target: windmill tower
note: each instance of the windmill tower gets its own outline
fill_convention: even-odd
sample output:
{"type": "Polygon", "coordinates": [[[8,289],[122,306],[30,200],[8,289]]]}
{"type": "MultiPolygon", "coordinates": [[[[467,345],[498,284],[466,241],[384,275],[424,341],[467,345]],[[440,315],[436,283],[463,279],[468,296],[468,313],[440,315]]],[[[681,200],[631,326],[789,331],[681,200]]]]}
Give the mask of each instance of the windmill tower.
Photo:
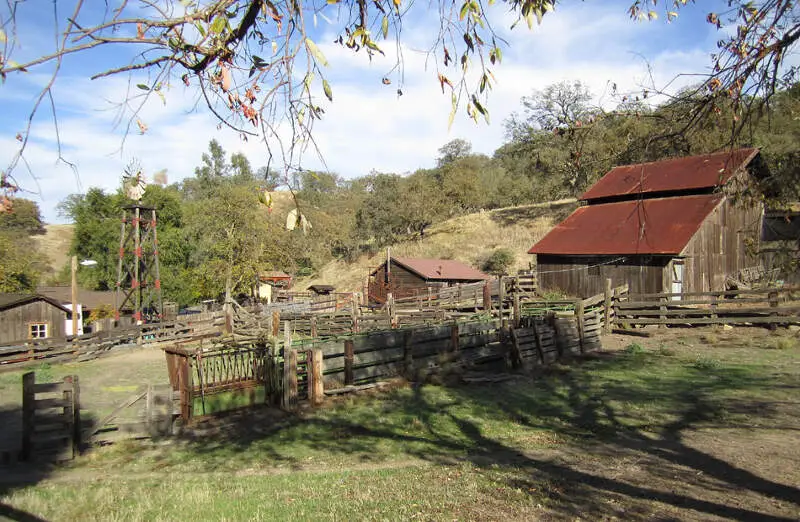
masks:
{"type": "Polygon", "coordinates": [[[135,163],[126,167],[126,173],[123,177],[123,190],[134,203],[123,208],[115,301],[115,320],[119,319],[120,311],[127,308],[133,311],[134,321],[138,324],[145,322],[159,322],[162,318],[163,312],[158,255],[158,251],[156,209],[139,204],[147,185],[143,174],[135,163]]]}

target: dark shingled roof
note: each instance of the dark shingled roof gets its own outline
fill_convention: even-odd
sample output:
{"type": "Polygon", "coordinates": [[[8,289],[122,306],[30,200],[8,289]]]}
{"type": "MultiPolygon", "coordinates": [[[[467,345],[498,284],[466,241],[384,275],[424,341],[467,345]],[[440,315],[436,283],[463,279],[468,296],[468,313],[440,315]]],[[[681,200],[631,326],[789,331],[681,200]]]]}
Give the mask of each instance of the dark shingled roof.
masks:
{"type": "Polygon", "coordinates": [[[70,310],[65,307],[57,301],[46,296],[34,294],[8,293],[0,294],[0,310],[5,310],[40,300],[43,300],[65,312],[70,313],[70,310]]]}
{"type": "Polygon", "coordinates": [[[446,259],[432,259],[397,257],[391,259],[399,265],[404,267],[422,277],[429,280],[475,281],[490,279],[488,275],[459,261],[446,259]]]}
{"type": "MultiPolygon", "coordinates": [[[[111,291],[92,291],[78,288],[77,302],[89,310],[93,310],[102,306],[114,306],[115,296],[115,292],[111,291]]],[[[72,299],[71,286],[41,286],[36,291],[41,295],[51,298],[56,301],[63,303],[71,303],[72,299]]]]}
{"type": "Polygon", "coordinates": [[[565,220],[553,229],[528,251],[532,254],[577,255],[595,255],[678,254],[682,251],[708,215],[715,209],[722,199],[722,194],[709,194],[644,200],[636,200],[579,207],[565,220]]]}
{"type": "Polygon", "coordinates": [[[655,162],[615,167],[583,194],[580,199],[589,201],[603,198],[644,193],[672,192],[690,190],[712,189],[723,185],[742,168],[746,167],[758,154],[759,150],[755,148],[747,148],[704,155],[664,160],[655,162]]]}

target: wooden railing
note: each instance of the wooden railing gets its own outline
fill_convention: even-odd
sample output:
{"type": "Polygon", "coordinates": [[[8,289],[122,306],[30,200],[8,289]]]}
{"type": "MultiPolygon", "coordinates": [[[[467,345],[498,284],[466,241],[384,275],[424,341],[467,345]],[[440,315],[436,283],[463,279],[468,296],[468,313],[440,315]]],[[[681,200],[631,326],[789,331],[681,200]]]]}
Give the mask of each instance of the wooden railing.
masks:
{"type": "Polygon", "coordinates": [[[191,338],[212,328],[214,323],[207,321],[200,321],[193,315],[190,319],[148,324],[98,332],[66,339],[62,338],[32,339],[8,342],[0,344],[0,372],[4,369],[22,367],[43,362],[55,362],[67,360],[87,360],[95,358],[119,347],[174,341],[191,338]]]}
{"type": "Polygon", "coordinates": [[[800,324],[800,287],[768,289],[689,293],[678,294],[670,293],[630,295],[625,299],[615,301],[613,305],[614,324],[619,327],[630,327],[652,325],[709,325],[740,324],[795,325],[800,324]]]}

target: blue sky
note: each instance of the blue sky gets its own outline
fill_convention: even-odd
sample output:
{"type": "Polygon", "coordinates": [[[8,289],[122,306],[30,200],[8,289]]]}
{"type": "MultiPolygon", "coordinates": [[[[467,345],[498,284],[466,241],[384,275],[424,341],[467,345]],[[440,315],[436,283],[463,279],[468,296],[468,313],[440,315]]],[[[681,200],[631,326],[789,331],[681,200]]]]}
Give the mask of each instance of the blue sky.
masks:
{"type": "MultiPolygon", "coordinates": [[[[521,97],[560,80],[581,80],[589,86],[597,103],[610,108],[618,102],[610,96],[609,85],[614,82],[622,92],[650,86],[648,62],[657,88],[665,85],[678,74],[707,72],[719,33],[704,20],[709,10],[725,2],[707,0],[683,8],[678,19],[669,25],[662,19],[646,23],[631,21],[626,12],[632,0],[564,2],[538,26],[529,31],[523,22],[513,31],[507,30],[514,20],[500,1],[489,12],[496,28],[509,42],[502,65],[493,71],[497,80],[489,101],[492,123],[477,125],[460,112],[448,133],[449,95],[442,95],[434,70],[419,51],[430,38],[433,19],[421,10],[404,27],[405,80],[402,97],[395,96],[396,85],[382,86],[381,79],[394,63],[392,45],[384,45],[388,57],[368,61],[365,54],[354,55],[331,42],[334,29],[318,17],[317,40],[331,65],[326,69],[334,94],[334,103],[326,103],[326,116],[315,128],[315,137],[329,169],[345,177],[361,176],[373,171],[404,173],[434,165],[439,147],[455,137],[470,140],[475,151],[490,154],[503,142],[503,121],[518,108],[521,97]]],[[[58,164],[52,119],[44,109],[35,122],[27,155],[35,180],[21,168],[14,173],[29,194],[24,195],[39,202],[46,222],[62,222],[55,207],[65,196],[95,186],[115,191],[125,164],[136,157],[148,174],[167,168],[170,183],[191,175],[210,139],[217,139],[228,152],[245,152],[254,168],[266,164],[265,148],[254,139],[244,144],[235,133],[219,129],[211,114],[196,106],[194,93],[178,85],[168,92],[166,105],[154,97],[141,114],[149,129],[146,134],[130,133],[123,143],[124,125],[115,125],[115,103],[123,100],[129,86],[127,75],[90,82],[88,74],[120,62],[119,50],[108,49],[66,59],[55,89],[63,156],[77,166],[77,175],[66,165],[58,164]]],[[[23,127],[36,90],[46,79],[47,69],[35,69],[28,73],[11,75],[0,88],[0,166],[6,166],[16,150],[15,136],[23,127]]],[[[33,56],[52,40],[50,3],[38,0],[23,5],[29,9],[21,19],[26,42],[38,42],[20,52],[33,56]]],[[[308,155],[305,169],[322,168],[322,162],[308,155]]],[[[133,85],[147,78],[142,74],[132,76],[133,85]]],[[[691,81],[686,77],[673,84],[674,89],[691,81]]],[[[69,4],[58,2],[65,15],[69,4]]]]}

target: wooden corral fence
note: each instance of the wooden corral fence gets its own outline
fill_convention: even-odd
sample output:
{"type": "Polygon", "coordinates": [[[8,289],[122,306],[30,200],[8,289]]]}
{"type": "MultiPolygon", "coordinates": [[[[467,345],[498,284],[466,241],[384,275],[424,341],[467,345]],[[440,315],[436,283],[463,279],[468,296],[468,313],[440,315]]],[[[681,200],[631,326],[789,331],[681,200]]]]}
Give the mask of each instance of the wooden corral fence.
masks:
{"type": "Polygon", "coordinates": [[[165,349],[171,385],[180,399],[180,412],[184,420],[213,411],[205,405],[222,393],[235,393],[244,398],[235,402],[235,408],[262,402],[294,409],[302,399],[318,404],[326,393],[334,394],[354,386],[365,385],[400,376],[415,379],[451,368],[479,368],[494,364],[504,367],[534,366],[551,363],[563,357],[581,353],[589,348],[579,338],[576,318],[547,313],[528,317],[517,326],[507,326],[498,319],[381,330],[339,337],[296,339],[291,334],[296,330],[289,321],[283,322],[283,336],[224,343],[214,340],[202,345],[177,345],[165,349]],[[263,390],[263,399],[257,399],[257,389],[263,390]]]}
{"type": "Polygon", "coordinates": [[[116,348],[173,341],[192,338],[207,332],[214,327],[212,322],[192,320],[186,321],[182,320],[133,326],[89,334],[67,339],[60,338],[30,339],[0,344],[0,371],[39,364],[43,362],[56,362],[68,360],[90,360],[103,355],[116,348]]]}
{"type": "Polygon", "coordinates": [[[35,383],[35,372],[27,372],[22,377],[23,390],[22,413],[22,447],[21,458],[26,461],[44,458],[53,459],[73,458],[80,451],[81,441],[80,390],[78,376],[66,376],[62,382],[48,383],[35,383]]]}
{"type": "Polygon", "coordinates": [[[736,324],[769,325],[800,325],[800,287],[767,289],[674,294],[670,293],[631,295],[624,295],[614,299],[613,306],[613,325],[620,328],[639,327],[650,325],[666,326],[671,325],[732,325],[736,324]]]}
{"type": "Polygon", "coordinates": [[[199,409],[200,414],[210,413],[212,409],[210,402],[216,402],[215,396],[226,394],[236,396],[233,401],[247,405],[256,404],[256,390],[263,387],[266,403],[275,398],[281,386],[276,382],[280,380],[277,357],[277,341],[266,343],[257,339],[243,341],[219,343],[208,340],[199,344],[178,344],[165,348],[168,372],[172,390],[179,396],[180,414],[186,421],[196,415],[195,410],[199,409]]]}

